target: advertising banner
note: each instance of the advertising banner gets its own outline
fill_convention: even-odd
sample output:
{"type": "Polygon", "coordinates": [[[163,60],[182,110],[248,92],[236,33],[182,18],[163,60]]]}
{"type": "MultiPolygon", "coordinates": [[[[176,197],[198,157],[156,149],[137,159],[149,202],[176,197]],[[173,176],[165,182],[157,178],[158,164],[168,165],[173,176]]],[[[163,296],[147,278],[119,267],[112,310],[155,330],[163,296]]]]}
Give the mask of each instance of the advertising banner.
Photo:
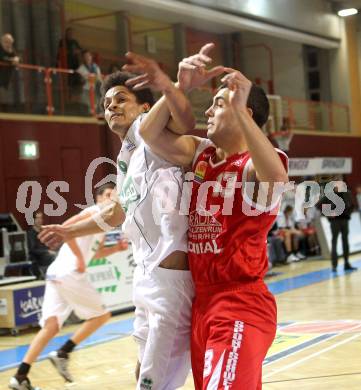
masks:
{"type": "Polygon", "coordinates": [[[135,267],[131,246],[129,245],[128,249],[111,255],[105,258],[95,259],[91,260],[87,267],[88,277],[90,281],[97,290],[102,296],[107,309],[111,311],[115,311],[133,307],[132,298],[132,289],[133,275],[135,267]]]}
{"type": "Polygon", "coordinates": [[[348,157],[318,157],[314,158],[289,158],[289,176],[311,176],[319,174],[348,174],[352,172],[352,158],[348,157]]]}
{"type": "Polygon", "coordinates": [[[40,319],[41,315],[41,311],[43,300],[45,285],[40,286],[32,287],[27,287],[18,290],[14,290],[13,300],[14,306],[15,325],[18,326],[38,323],[40,319]]]}

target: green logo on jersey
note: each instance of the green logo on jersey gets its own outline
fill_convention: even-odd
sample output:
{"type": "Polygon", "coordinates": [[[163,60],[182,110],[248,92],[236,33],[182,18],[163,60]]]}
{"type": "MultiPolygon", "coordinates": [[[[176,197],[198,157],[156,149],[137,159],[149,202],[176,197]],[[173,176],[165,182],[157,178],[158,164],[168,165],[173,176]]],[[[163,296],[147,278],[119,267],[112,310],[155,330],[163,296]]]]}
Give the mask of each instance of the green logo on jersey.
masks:
{"type": "Polygon", "coordinates": [[[123,185],[120,196],[122,207],[126,213],[128,209],[130,204],[136,202],[140,199],[140,195],[137,192],[132,177],[127,177],[123,185]]]}
{"type": "Polygon", "coordinates": [[[152,388],[153,383],[152,379],[148,378],[143,378],[140,385],[140,388],[146,390],[151,390],[152,388]]]}
{"type": "Polygon", "coordinates": [[[119,160],[117,161],[118,165],[118,166],[120,170],[123,174],[126,174],[127,172],[128,167],[126,163],[123,161],[119,160]]]}

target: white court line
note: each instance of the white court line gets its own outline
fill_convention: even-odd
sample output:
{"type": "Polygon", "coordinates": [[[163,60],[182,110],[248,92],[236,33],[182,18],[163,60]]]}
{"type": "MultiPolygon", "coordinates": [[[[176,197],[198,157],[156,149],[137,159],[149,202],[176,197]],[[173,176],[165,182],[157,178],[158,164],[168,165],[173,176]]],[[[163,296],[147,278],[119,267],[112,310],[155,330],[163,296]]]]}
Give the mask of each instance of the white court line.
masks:
{"type": "MultiPolygon", "coordinates": [[[[280,372],[284,371],[288,369],[304,362],[310,359],[335,348],[348,342],[351,341],[356,338],[361,336],[361,333],[357,333],[357,334],[330,346],[314,353],[294,362],[287,365],[266,375],[263,376],[263,380],[264,379],[268,378],[280,372]]],[[[340,336],[352,330],[360,327],[361,325],[357,325],[356,327],[351,328],[346,332],[341,332],[334,336],[326,340],[331,340],[332,338],[340,336]]]]}

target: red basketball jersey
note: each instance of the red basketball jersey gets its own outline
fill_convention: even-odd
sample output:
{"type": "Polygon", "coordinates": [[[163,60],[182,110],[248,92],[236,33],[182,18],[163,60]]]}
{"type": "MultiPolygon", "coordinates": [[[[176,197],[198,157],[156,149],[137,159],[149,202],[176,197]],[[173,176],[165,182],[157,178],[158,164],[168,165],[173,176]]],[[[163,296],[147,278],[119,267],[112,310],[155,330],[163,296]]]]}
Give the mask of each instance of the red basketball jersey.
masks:
{"type": "MultiPolygon", "coordinates": [[[[257,210],[252,203],[242,191],[242,184],[245,180],[248,167],[251,163],[250,154],[246,152],[233,155],[221,162],[215,164],[216,151],[215,147],[209,146],[198,157],[193,166],[194,176],[190,208],[188,241],[188,253],[192,274],[196,287],[200,288],[212,285],[222,285],[230,283],[251,283],[263,279],[268,269],[267,248],[267,235],[277,216],[278,204],[262,211],[257,210]]],[[[282,160],[287,166],[287,157],[283,152],[278,151],[282,160]]]]}

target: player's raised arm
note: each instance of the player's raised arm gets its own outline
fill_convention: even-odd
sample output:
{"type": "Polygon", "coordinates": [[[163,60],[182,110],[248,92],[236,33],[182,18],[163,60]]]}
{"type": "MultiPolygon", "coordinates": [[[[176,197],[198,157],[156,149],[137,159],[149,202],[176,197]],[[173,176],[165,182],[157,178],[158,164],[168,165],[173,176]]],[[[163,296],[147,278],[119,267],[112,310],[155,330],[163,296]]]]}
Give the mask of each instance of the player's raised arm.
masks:
{"type": "Polygon", "coordinates": [[[165,159],[177,165],[190,166],[195,151],[193,138],[189,136],[181,136],[186,132],[194,128],[194,119],[189,101],[181,91],[160,68],[158,64],[153,60],[133,53],[128,53],[127,58],[131,62],[123,67],[127,71],[142,73],[127,82],[127,86],[131,87],[136,90],[144,88],[150,88],[153,90],[162,92],[164,96],[155,104],[142,121],[139,131],[144,140],[151,148],[156,153],[165,159]]]}
{"type": "Polygon", "coordinates": [[[172,163],[190,167],[199,141],[198,137],[184,135],[178,136],[194,128],[194,119],[190,103],[183,92],[187,92],[206,83],[207,81],[223,72],[223,67],[219,66],[207,71],[205,67],[213,60],[207,55],[215,45],[211,43],[202,47],[199,53],[184,59],[179,65],[178,82],[175,86],[169,78],[159,67],[156,62],[137,55],[128,55],[128,59],[132,60],[134,64],[126,65],[125,70],[143,73],[127,83],[135,89],[148,87],[162,92],[163,96],[148,114],[146,119],[141,123],[140,134],[155,152],[172,163]],[[167,117],[167,111],[171,118],[167,117]]]}
{"type": "Polygon", "coordinates": [[[285,168],[276,150],[253,119],[247,107],[247,101],[253,84],[240,72],[230,68],[225,68],[227,75],[223,77],[222,82],[229,88],[229,102],[232,107],[240,127],[249,151],[257,177],[258,181],[270,183],[280,183],[288,181],[288,176],[285,168]]]}

